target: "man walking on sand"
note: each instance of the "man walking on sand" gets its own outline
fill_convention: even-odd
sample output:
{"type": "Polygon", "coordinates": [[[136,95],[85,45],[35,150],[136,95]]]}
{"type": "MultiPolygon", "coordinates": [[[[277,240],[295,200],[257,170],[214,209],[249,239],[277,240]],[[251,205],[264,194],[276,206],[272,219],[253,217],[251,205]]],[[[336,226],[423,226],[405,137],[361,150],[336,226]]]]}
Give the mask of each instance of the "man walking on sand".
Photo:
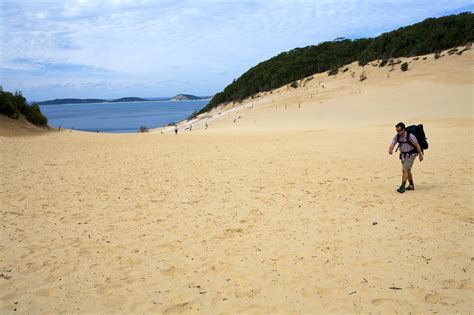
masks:
{"type": "Polygon", "coordinates": [[[396,190],[400,193],[404,193],[406,189],[407,190],[414,190],[414,186],[413,177],[411,170],[415,159],[418,154],[420,162],[423,161],[423,154],[420,146],[414,134],[408,134],[405,128],[405,125],[402,121],[395,126],[397,134],[395,135],[389,148],[389,154],[391,155],[396,144],[399,143],[400,153],[400,158],[402,165],[402,182],[401,186],[396,190]],[[409,186],[405,188],[407,180],[409,181],[409,186]]]}

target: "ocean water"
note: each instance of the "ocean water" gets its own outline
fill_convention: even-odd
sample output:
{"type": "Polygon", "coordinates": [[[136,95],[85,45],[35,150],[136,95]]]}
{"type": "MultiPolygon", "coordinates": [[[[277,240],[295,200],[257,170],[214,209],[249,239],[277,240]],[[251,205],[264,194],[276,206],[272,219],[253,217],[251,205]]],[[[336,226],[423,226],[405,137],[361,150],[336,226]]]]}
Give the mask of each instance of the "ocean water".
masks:
{"type": "Polygon", "coordinates": [[[126,133],[137,132],[141,126],[152,128],[161,127],[170,123],[182,121],[190,116],[193,112],[202,108],[208,103],[208,100],[196,100],[192,101],[158,101],[136,102],[110,103],[73,104],[51,105],[40,105],[42,113],[48,118],[48,124],[51,126],[85,131],[96,132],[126,133]]]}

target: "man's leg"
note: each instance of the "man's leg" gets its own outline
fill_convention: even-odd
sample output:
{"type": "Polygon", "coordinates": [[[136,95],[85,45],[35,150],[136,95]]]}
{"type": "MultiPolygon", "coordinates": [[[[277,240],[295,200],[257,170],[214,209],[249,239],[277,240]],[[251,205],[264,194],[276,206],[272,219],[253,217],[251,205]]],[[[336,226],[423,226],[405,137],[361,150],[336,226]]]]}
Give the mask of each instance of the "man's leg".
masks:
{"type": "Polygon", "coordinates": [[[403,175],[402,173],[402,186],[405,187],[409,176],[409,170],[405,168],[403,168],[402,171],[403,175]]]}
{"type": "Polygon", "coordinates": [[[402,183],[399,189],[397,189],[398,192],[403,193],[405,192],[405,188],[408,177],[408,169],[404,168],[402,170],[402,183]]]}
{"type": "Polygon", "coordinates": [[[413,176],[411,170],[411,169],[406,170],[408,171],[408,175],[409,187],[408,186],[407,190],[414,190],[414,185],[413,176]]]}

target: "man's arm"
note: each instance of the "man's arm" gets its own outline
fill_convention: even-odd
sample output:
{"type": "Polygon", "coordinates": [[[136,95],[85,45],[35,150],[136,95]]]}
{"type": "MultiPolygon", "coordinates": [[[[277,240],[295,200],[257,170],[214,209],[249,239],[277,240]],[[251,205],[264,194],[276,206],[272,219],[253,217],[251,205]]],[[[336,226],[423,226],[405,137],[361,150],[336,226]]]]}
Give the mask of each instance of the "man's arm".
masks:
{"type": "Polygon", "coordinates": [[[423,153],[419,144],[417,143],[416,142],[415,146],[418,152],[419,156],[420,163],[423,159],[423,153]]]}
{"type": "Polygon", "coordinates": [[[396,134],[392,140],[391,144],[389,148],[389,154],[391,155],[393,152],[393,150],[395,146],[398,142],[397,139],[398,141],[398,136],[397,138],[396,134]]]}
{"type": "Polygon", "coordinates": [[[393,148],[394,150],[395,145],[396,144],[392,143],[389,148],[389,151],[388,151],[390,155],[393,153],[393,148]]]}

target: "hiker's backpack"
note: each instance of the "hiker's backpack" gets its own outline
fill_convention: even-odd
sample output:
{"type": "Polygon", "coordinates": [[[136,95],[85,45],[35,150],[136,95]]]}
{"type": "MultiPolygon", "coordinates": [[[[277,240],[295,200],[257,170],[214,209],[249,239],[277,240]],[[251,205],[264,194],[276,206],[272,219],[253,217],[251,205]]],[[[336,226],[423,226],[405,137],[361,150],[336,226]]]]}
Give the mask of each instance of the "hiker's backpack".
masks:
{"type": "MultiPolygon", "coordinates": [[[[401,136],[397,135],[397,140],[399,144],[404,143],[409,143],[413,145],[409,140],[410,134],[414,134],[419,144],[422,151],[422,152],[427,149],[429,148],[426,136],[424,131],[423,124],[418,124],[420,125],[413,125],[406,127],[407,137],[407,142],[401,141],[400,141],[399,137],[401,136]]],[[[409,152],[412,153],[417,153],[416,149],[414,149],[413,152],[409,152]]]]}

